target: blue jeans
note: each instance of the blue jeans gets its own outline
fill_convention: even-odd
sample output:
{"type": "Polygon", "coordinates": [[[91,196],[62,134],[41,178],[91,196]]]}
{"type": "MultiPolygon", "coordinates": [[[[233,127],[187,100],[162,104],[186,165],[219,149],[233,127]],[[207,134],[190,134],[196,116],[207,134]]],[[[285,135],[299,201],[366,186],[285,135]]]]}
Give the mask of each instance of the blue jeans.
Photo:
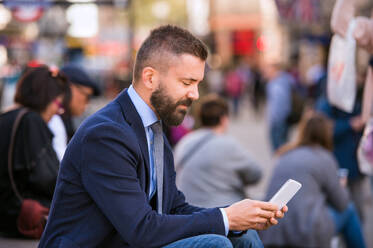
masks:
{"type": "Polygon", "coordinates": [[[288,134],[288,126],[286,122],[277,122],[275,123],[270,123],[270,138],[272,149],[272,151],[275,151],[280,147],[287,142],[288,134]]]}
{"type": "Polygon", "coordinates": [[[357,211],[353,203],[350,203],[346,209],[342,212],[339,212],[332,208],[329,208],[331,214],[333,218],[336,228],[337,233],[341,233],[345,239],[347,247],[351,248],[355,247],[364,248],[366,247],[364,239],[360,222],[357,211]]]}
{"type": "Polygon", "coordinates": [[[196,236],[180,240],[163,247],[164,248],[234,248],[263,248],[263,245],[256,231],[252,230],[248,230],[247,233],[239,237],[226,238],[225,236],[213,234],[208,234],[196,236]]]}

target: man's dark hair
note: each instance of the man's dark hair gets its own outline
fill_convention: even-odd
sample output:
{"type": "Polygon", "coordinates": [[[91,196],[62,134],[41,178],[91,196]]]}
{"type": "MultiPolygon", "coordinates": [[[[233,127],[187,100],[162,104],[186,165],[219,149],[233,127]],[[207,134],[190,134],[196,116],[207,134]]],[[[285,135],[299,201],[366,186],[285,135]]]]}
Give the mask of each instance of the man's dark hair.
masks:
{"type": "Polygon", "coordinates": [[[206,96],[201,100],[200,105],[199,117],[201,121],[202,126],[209,127],[214,127],[220,124],[221,119],[223,116],[227,116],[229,114],[229,110],[227,102],[222,98],[215,94],[211,94],[206,96]]]}
{"type": "Polygon", "coordinates": [[[207,49],[203,42],[194,36],[188,31],[179,27],[170,25],[165,25],[151,31],[150,35],[142,44],[137,54],[134,69],[133,77],[135,81],[140,80],[142,71],[145,67],[150,66],[158,70],[164,71],[166,69],[170,59],[167,53],[174,55],[189,54],[197,57],[204,61],[205,61],[208,55],[207,49]]]}
{"type": "Polygon", "coordinates": [[[71,94],[69,85],[67,80],[65,76],[58,72],[52,72],[47,66],[43,65],[35,68],[27,68],[21,77],[17,84],[17,89],[15,95],[14,101],[39,113],[45,110],[50,103],[56,98],[62,94],[65,98],[70,99],[71,94]]]}

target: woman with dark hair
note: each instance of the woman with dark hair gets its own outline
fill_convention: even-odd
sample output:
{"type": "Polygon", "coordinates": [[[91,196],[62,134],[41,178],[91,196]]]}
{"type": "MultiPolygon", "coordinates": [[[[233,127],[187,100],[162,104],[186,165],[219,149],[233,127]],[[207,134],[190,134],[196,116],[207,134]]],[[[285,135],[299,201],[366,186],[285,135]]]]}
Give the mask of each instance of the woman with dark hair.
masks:
{"type": "Polygon", "coordinates": [[[56,70],[52,70],[46,66],[41,66],[34,68],[27,68],[17,84],[17,88],[15,96],[15,105],[5,112],[0,115],[0,203],[0,232],[7,235],[14,235],[18,236],[20,234],[17,228],[17,219],[20,214],[22,203],[15,192],[14,187],[18,190],[22,198],[35,200],[45,207],[49,208],[53,193],[57,177],[59,162],[52,147],[51,142],[53,136],[48,128],[47,123],[55,113],[61,114],[64,110],[62,106],[64,99],[70,97],[70,89],[66,78],[56,70]],[[12,150],[11,163],[8,163],[8,150],[12,150]],[[17,117],[20,117],[18,127],[14,128],[15,124],[17,117]],[[11,140],[13,140],[13,149],[10,149],[11,140]],[[13,136],[12,129],[17,130],[13,136]],[[26,113],[21,117],[20,112],[26,113]],[[7,170],[9,166],[12,170],[7,170]]]}
{"type": "Polygon", "coordinates": [[[303,118],[299,127],[299,132],[296,140],[281,147],[277,153],[278,157],[267,193],[267,199],[273,196],[283,183],[290,179],[298,180],[303,185],[300,190],[288,204],[289,210],[287,216],[271,229],[261,232],[261,237],[264,244],[270,247],[330,247],[332,236],[338,233],[342,233],[348,247],[366,247],[356,209],[349,199],[346,187],[338,177],[337,163],[332,153],[332,126],[331,121],[319,113],[309,112],[303,118]]]}

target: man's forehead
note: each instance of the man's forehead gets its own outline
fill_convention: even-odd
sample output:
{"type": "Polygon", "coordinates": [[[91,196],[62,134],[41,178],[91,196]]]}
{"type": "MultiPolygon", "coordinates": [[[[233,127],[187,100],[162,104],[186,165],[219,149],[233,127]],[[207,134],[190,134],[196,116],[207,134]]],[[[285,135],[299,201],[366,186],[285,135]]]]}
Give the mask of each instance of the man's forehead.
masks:
{"type": "Polygon", "coordinates": [[[178,77],[186,80],[195,81],[200,81],[203,79],[205,66],[205,61],[204,61],[197,57],[192,55],[187,54],[183,54],[179,56],[175,60],[170,63],[170,69],[176,73],[178,77]]]}

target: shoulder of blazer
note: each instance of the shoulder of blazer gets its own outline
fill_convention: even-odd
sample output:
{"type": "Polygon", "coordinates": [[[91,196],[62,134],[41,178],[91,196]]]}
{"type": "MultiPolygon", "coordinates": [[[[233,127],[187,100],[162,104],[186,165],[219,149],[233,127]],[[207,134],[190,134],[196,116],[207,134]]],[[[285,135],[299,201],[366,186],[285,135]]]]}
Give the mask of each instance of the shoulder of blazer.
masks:
{"type": "Polygon", "coordinates": [[[125,89],[116,97],[114,101],[118,103],[121,109],[125,119],[129,124],[130,125],[134,124],[137,126],[139,126],[143,127],[142,120],[129,96],[127,90],[129,89],[125,89]]]}
{"type": "Polygon", "coordinates": [[[118,95],[114,101],[118,103],[119,104],[123,114],[125,121],[130,125],[132,129],[135,133],[139,142],[143,157],[145,161],[147,168],[149,168],[149,157],[148,148],[145,130],[141,118],[136,109],[128,94],[127,89],[125,89],[118,95]]]}

